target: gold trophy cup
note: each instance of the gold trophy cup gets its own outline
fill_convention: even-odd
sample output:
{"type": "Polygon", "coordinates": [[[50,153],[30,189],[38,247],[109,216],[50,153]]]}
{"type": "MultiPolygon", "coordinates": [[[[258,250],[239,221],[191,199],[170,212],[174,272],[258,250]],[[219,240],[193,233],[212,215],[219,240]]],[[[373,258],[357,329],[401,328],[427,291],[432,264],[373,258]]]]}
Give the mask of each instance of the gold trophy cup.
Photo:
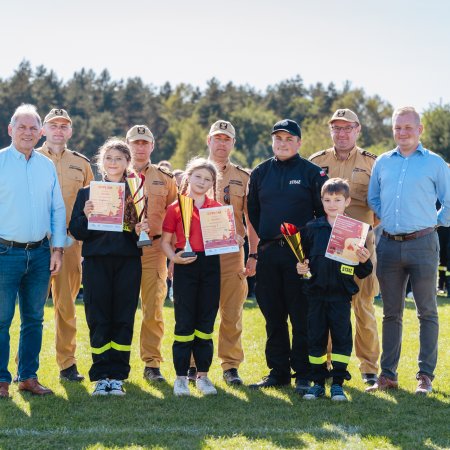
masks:
{"type": "MultiPolygon", "coordinates": [[[[305,257],[303,249],[301,243],[301,238],[300,233],[296,226],[289,223],[283,222],[280,228],[283,236],[289,245],[297,259],[300,263],[304,263],[305,257]]],[[[311,274],[310,271],[306,274],[300,276],[307,279],[311,278],[311,274]]]]}
{"type": "Polygon", "coordinates": [[[184,233],[186,241],[185,250],[179,255],[184,258],[193,257],[197,254],[193,251],[189,241],[190,234],[190,230],[194,204],[193,199],[189,197],[184,195],[178,194],[178,201],[181,214],[182,221],[184,233]]]}
{"type": "MultiPolygon", "coordinates": [[[[141,221],[144,214],[145,206],[144,184],[145,180],[145,176],[141,174],[136,175],[132,172],[126,179],[132,195],[133,200],[137,213],[139,222],[141,221]]],[[[139,235],[139,239],[137,245],[139,248],[152,245],[152,240],[149,236],[145,231],[141,231],[139,235]]]]}

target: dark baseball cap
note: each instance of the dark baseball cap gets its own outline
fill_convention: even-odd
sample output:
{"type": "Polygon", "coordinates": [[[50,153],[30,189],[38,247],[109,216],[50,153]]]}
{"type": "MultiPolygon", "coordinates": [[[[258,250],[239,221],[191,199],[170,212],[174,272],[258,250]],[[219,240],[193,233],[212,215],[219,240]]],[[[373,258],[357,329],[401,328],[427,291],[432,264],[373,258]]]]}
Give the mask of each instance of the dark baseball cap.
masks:
{"type": "Polygon", "coordinates": [[[273,135],[275,133],[279,131],[285,131],[289,133],[294,136],[301,138],[301,129],[299,125],[294,121],[290,119],[283,119],[275,124],[273,127],[271,134],[273,135]]]}

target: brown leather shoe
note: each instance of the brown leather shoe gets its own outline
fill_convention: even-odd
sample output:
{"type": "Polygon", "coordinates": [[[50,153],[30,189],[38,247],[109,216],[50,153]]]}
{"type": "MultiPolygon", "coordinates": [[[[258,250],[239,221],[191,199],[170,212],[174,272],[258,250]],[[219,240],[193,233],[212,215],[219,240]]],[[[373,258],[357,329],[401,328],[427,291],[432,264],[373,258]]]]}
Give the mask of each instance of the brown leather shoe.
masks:
{"type": "Polygon", "coordinates": [[[380,391],[384,391],[390,389],[398,389],[398,381],[387,377],[383,375],[380,375],[377,382],[372,386],[367,387],[364,392],[374,392],[380,390],[380,391]]]}
{"type": "Polygon", "coordinates": [[[0,382],[0,398],[9,398],[9,383],[7,382],[0,382]]]}
{"type": "Polygon", "coordinates": [[[430,378],[427,375],[423,374],[418,374],[417,376],[418,384],[416,389],[415,394],[422,395],[426,395],[432,392],[432,382],[430,378]]]}
{"type": "Polygon", "coordinates": [[[41,385],[36,378],[29,378],[29,379],[22,381],[19,382],[19,390],[22,391],[27,391],[31,393],[33,395],[39,395],[41,396],[53,394],[53,391],[41,385]]]}

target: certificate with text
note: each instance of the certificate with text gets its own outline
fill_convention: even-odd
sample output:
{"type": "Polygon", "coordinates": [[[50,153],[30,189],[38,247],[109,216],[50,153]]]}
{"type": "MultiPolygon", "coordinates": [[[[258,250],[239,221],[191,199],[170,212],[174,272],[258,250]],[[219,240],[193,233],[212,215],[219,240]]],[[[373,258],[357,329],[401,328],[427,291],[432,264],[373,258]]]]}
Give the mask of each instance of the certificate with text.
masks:
{"type": "Polygon", "coordinates": [[[202,233],[206,256],[237,252],[239,251],[239,245],[235,238],[236,232],[234,217],[233,207],[230,205],[226,206],[200,209],[200,220],[202,233]]]}
{"type": "Polygon", "coordinates": [[[344,215],[337,215],[335,222],[332,229],[325,256],[340,262],[351,265],[358,265],[359,261],[356,252],[359,246],[364,245],[370,226],[366,223],[357,220],[344,215]]]}
{"type": "Polygon", "coordinates": [[[90,195],[89,199],[94,203],[94,209],[88,219],[88,229],[93,230],[123,232],[124,207],[125,201],[125,183],[103,182],[92,181],[90,184],[90,195]]]}

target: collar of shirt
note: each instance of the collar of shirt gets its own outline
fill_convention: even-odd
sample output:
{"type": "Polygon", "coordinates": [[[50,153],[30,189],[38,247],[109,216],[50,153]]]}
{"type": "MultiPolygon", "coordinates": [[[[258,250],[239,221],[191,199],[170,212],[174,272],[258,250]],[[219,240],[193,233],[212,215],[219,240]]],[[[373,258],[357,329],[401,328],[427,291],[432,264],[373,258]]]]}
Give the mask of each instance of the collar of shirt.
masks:
{"type": "Polygon", "coordinates": [[[46,153],[57,159],[58,159],[62,158],[67,148],[67,146],[65,146],[63,150],[61,152],[55,153],[54,153],[48,145],[47,142],[44,142],[43,146],[42,144],[42,150],[46,153]]]}
{"type": "MultiPolygon", "coordinates": [[[[344,160],[348,160],[352,157],[355,156],[357,150],[357,146],[355,145],[350,151],[348,154],[346,159],[344,160]]],[[[335,147],[333,147],[333,153],[335,158],[339,161],[343,161],[343,160],[339,158],[338,154],[336,151],[335,147]]]]}
{"type": "Polygon", "coordinates": [[[403,158],[408,158],[412,156],[418,152],[423,155],[424,155],[427,153],[427,149],[426,149],[423,147],[421,142],[420,141],[415,151],[411,154],[406,157],[402,154],[398,146],[395,149],[394,148],[389,156],[390,157],[391,157],[395,155],[397,156],[401,156],[403,158]]]}

